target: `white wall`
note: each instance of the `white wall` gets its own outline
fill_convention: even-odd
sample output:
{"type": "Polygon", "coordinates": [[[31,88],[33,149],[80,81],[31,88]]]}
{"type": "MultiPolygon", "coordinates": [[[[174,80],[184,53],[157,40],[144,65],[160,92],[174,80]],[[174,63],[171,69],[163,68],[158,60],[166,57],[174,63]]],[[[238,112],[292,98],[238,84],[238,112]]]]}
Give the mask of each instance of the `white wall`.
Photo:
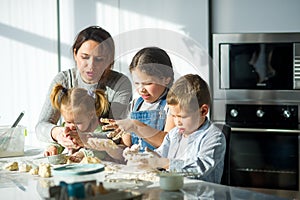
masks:
{"type": "Polygon", "coordinates": [[[91,0],[87,1],[69,0],[60,0],[59,18],[60,29],[58,33],[58,18],[57,1],[51,0],[1,0],[0,15],[0,53],[1,65],[0,81],[1,93],[0,116],[0,125],[12,124],[21,111],[25,110],[25,115],[20,124],[28,127],[29,136],[25,139],[28,144],[36,144],[34,129],[51,80],[60,69],[64,70],[74,66],[71,49],[76,34],[85,27],[92,25],[99,25],[109,31],[116,41],[116,59],[115,69],[120,71],[130,76],[128,72],[128,65],[136,51],[146,46],[158,46],[164,48],[170,55],[174,65],[177,77],[187,73],[199,73],[208,81],[207,49],[208,45],[208,0],[151,0],[91,0]],[[59,67],[58,57],[62,61],[59,67]]]}
{"type": "Polygon", "coordinates": [[[178,0],[152,0],[150,4],[148,0],[92,0],[87,2],[83,1],[66,0],[61,2],[61,31],[62,51],[62,69],[68,68],[74,64],[70,54],[70,47],[77,32],[90,25],[97,25],[101,26],[110,32],[114,38],[116,45],[116,56],[115,69],[122,72],[130,77],[128,69],[129,64],[134,54],[140,49],[147,46],[158,46],[166,50],[169,54],[174,65],[176,78],[187,73],[200,73],[208,82],[208,55],[207,51],[208,47],[208,0],[190,0],[186,1],[178,0]],[[87,11],[87,15],[81,14],[87,11]]]}
{"type": "MultiPolygon", "coordinates": [[[[0,51],[1,68],[0,79],[1,96],[0,105],[0,125],[12,125],[15,120],[22,110],[26,112],[20,123],[28,128],[28,138],[34,138],[34,126],[36,123],[51,79],[58,72],[57,39],[57,28],[56,1],[50,0],[1,0],[0,15],[0,42],[1,46],[0,51]]],[[[32,142],[32,140],[27,139],[28,142],[32,142]]]]}
{"type": "Polygon", "coordinates": [[[229,33],[262,32],[300,32],[300,21],[299,23],[300,15],[299,9],[300,7],[300,0],[212,0],[212,33],[229,33]]]}
{"type": "Polygon", "coordinates": [[[208,45],[208,0],[191,0],[187,1],[177,0],[156,0],[149,3],[144,3],[147,1],[133,0],[122,0],[120,3],[120,30],[121,36],[119,40],[122,55],[120,61],[127,67],[132,57],[137,50],[146,46],[158,46],[166,50],[169,54],[173,63],[175,72],[175,79],[187,73],[199,73],[206,79],[208,79],[207,53],[208,45]]]}

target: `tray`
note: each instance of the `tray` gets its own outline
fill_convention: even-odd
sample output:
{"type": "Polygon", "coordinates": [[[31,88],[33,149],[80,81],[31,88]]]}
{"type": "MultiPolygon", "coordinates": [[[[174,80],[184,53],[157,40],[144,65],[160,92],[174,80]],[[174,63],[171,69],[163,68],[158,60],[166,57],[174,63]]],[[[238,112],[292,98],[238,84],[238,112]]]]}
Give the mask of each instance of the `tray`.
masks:
{"type": "Polygon", "coordinates": [[[52,173],[53,171],[53,175],[61,175],[65,176],[76,175],[82,175],[96,173],[103,171],[104,171],[105,166],[102,164],[70,164],[62,166],[53,168],[52,173]]]}

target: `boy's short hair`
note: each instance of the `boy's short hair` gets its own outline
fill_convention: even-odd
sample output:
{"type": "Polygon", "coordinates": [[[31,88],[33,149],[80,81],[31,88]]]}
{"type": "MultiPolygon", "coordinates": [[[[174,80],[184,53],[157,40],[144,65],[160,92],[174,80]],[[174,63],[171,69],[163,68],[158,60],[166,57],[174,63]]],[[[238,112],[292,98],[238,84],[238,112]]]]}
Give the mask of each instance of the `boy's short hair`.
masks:
{"type": "Polygon", "coordinates": [[[193,112],[200,108],[203,104],[207,104],[210,108],[211,101],[210,92],[208,85],[199,75],[195,74],[188,74],[179,78],[173,85],[168,92],[166,100],[168,105],[178,105],[179,103],[180,108],[189,111],[193,112]]]}

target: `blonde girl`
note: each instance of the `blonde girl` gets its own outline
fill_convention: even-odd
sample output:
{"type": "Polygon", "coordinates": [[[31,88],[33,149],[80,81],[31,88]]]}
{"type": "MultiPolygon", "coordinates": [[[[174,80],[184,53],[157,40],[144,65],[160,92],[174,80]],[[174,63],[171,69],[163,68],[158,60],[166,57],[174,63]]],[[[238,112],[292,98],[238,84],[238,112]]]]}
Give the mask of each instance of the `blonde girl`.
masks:
{"type": "Polygon", "coordinates": [[[79,137],[77,131],[84,132],[94,132],[99,125],[99,116],[104,116],[109,110],[109,103],[103,91],[99,89],[92,91],[87,90],[82,88],[74,88],[68,89],[64,87],[60,84],[56,84],[52,90],[50,97],[51,103],[54,109],[58,110],[63,117],[64,121],[64,130],[63,134],[59,134],[55,141],[45,152],[45,156],[54,155],[61,153],[64,149],[61,145],[66,143],[66,142],[70,141],[76,144],[75,148],[69,150],[73,153],[82,147],[83,147],[83,144],[79,137]]]}

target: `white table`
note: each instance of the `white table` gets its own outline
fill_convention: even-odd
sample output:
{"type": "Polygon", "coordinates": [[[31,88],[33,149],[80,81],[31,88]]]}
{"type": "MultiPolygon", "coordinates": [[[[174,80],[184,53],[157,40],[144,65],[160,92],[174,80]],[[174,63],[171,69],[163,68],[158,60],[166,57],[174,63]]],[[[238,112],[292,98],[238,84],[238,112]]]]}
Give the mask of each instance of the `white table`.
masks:
{"type": "MultiPolygon", "coordinates": [[[[262,199],[279,200],[284,198],[282,198],[239,188],[210,183],[198,180],[189,179],[185,178],[184,182],[184,186],[181,191],[173,192],[164,191],[159,188],[159,182],[144,183],[143,182],[130,184],[116,183],[110,183],[104,182],[104,186],[108,188],[122,188],[136,189],[144,194],[142,199],[166,199],[170,198],[183,199],[196,199],[201,197],[208,199],[262,199]]],[[[103,182],[107,173],[106,171],[100,172],[93,174],[73,176],[55,176],[48,178],[43,178],[31,175],[29,173],[13,172],[6,171],[1,168],[0,173],[0,198],[9,200],[30,199],[30,200],[41,199],[48,195],[48,185],[58,185],[61,180],[69,183],[95,180],[103,182]]],[[[7,162],[14,161],[21,162],[25,160],[31,160],[35,159],[41,162],[47,162],[47,159],[42,156],[42,150],[37,148],[25,147],[25,156],[6,158],[0,158],[0,166],[7,162]]],[[[118,176],[118,173],[113,175],[118,176]]]]}

